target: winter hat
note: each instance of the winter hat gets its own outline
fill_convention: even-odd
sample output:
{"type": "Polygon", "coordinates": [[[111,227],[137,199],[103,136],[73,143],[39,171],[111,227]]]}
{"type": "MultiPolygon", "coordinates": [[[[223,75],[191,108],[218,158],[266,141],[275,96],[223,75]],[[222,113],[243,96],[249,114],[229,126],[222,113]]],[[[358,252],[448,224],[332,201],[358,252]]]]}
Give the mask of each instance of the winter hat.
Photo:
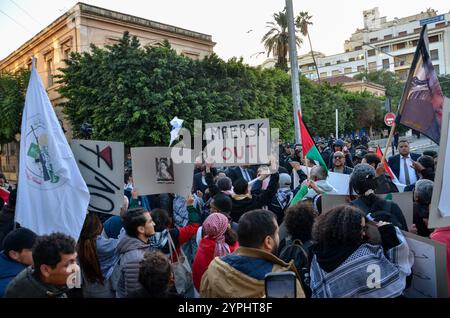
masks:
{"type": "Polygon", "coordinates": [[[208,238],[216,241],[215,251],[214,252],[214,256],[223,256],[229,254],[230,250],[228,245],[225,241],[225,233],[229,225],[229,222],[227,217],[221,213],[212,213],[207,217],[202,226],[203,232],[206,236],[208,238]]]}
{"type": "Polygon", "coordinates": [[[34,232],[26,228],[18,228],[8,233],[4,239],[3,244],[3,248],[6,255],[10,250],[19,252],[25,249],[31,249],[33,246],[37,236],[34,232]]]}
{"type": "Polygon", "coordinates": [[[289,174],[285,173],[281,173],[279,176],[279,184],[280,188],[283,188],[290,187],[291,183],[291,178],[289,174]]]}
{"type": "Polygon", "coordinates": [[[355,166],[353,171],[350,177],[350,186],[356,193],[360,195],[364,195],[368,190],[374,190],[374,185],[372,181],[375,176],[375,170],[372,166],[368,164],[362,163],[355,166]]]}

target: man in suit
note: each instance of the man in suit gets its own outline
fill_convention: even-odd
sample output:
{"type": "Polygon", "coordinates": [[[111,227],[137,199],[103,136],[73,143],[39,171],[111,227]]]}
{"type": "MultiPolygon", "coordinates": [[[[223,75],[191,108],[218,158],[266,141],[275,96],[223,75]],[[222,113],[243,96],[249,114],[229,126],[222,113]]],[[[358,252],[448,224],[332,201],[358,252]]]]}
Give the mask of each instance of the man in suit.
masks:
{"type": "Polygon", "coordinates": [[[228,168],[225,172],[227,176],[231,179],[233,183],[238,179],[242,178],[246,180],[248,182],[247,183],[256,178],[256,175],[253,169],[250,168],[250,166],[239,166],[232,168],[228,168]]]}
{"type": "Polygon", "coordinates": [[[399,154],[390,157],[388,161],[389,166],[398,179],[400,183],[408,185],[414,184],[419,178],[416,171],[413,167],[413,161],[416,161],[420,156],[420,154],[410,153],[409,144],[408,140],[399,140],[398,147],[399,154]]]}

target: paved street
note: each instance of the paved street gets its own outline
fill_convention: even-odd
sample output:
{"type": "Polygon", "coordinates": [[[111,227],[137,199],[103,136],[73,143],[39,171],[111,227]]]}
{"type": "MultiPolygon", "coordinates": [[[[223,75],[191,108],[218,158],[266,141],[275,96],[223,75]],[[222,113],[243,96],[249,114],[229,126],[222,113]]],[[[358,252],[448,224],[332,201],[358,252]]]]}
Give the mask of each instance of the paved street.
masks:
{"type": "MultiPolygon", "coordinates": [[[[406,137],[402,137],[410,141],[410,144],[411,152],[419,153],[420,154],[427,150],[433,150],[438,152],[439,150],[439,146],[435,143],[426,137],[422,135],[421,136],[418,140],[415,136],[406,137]]],[[[382,149],[383,153],[385,151],[385,147],[387,142],[387,138],[385,139],[373,140],[372,142],[376,144],[379,144],[382,149]]],[[[390,150],[388,156],[392,155],[392,150],[390,150]]],[[[397,149],[395,149],[395,154],[398,154],[397,149]]]]}

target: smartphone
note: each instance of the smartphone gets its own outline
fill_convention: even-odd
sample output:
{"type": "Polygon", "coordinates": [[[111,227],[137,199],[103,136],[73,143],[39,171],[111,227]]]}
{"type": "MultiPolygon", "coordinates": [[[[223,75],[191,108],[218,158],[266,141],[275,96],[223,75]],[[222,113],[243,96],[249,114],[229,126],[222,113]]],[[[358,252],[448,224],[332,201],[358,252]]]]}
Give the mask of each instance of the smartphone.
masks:
{"type": "Polygon", "coordinates": [[[285,272],[273,272],[266,274],[265,279],[265,292],[267,298],[296,298],[296,277],[295,273],[291,271],[285,272]]]}

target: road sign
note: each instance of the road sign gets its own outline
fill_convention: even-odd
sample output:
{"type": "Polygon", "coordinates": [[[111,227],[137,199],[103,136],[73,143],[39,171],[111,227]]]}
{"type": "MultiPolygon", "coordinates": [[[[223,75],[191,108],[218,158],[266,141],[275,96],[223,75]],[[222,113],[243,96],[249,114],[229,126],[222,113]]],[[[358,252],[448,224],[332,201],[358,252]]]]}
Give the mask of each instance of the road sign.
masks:
{"type": "Polygon", "coordinates": [[[390,112],[389,112],[385,115],[384,119],[384,123],[388,126],[390,127],[393,126],[396,117],[394,113],[390,112]]]}

